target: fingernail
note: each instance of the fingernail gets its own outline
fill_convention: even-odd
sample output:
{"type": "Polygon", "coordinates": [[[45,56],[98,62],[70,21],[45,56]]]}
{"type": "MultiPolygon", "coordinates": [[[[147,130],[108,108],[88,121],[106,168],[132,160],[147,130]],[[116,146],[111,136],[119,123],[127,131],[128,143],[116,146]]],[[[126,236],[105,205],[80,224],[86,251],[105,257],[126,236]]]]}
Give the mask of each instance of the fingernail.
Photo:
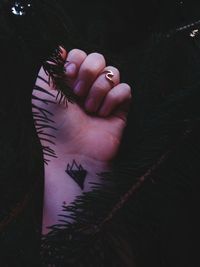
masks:
{"type": "Polygon", "coordinates": [[[77,68],[75,63],[67,63],[65,66],[65,71],[68,76],[73,77],[75,76],[76,72],[76,70],[77,68]]]}
{"type": "Polygon", "coordinates": [[[75,84],[74,90],[75,94],[79,95],[80,97],[82,95],[84,88],[84,83],[85,85],[84,81],[80,80],[75,84]]]}
{"type": "Polygon", "coordinates": [[[86,110],[91,112],[95,112],[97,108],[95,101],[91,98],[89,98],[86,102],[85,106],[86,110]]]}

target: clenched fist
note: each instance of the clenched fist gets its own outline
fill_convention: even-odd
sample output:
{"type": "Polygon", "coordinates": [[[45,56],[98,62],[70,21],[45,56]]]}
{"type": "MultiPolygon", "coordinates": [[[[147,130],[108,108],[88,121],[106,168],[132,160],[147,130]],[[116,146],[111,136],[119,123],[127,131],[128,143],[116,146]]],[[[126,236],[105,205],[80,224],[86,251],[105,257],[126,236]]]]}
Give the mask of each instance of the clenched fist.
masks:
{"type": "MultiPolygon", "coordinates": [[[[125,83],[120,83],[120,73],[114,66],[106,66],[105,58],[100,53],[92,53],[88,55],[83,51],[78,49],[71,50],[68,54],[62,49],[62,56],[65,61],[66,77],[66,86],[70,86],[74,92],[80,99],[80,103],[71,103],[69,102],[67,106],[59,102],[57,97],[57,92],[51,83],[48,83],[49,78],[42,67],[40,70],[36,82],[36,86],[33,91],[33,113],[36,124],[37,131],[43,147],[48,147],[54,151],[57,157],[69,154],[81,154],[100,161],[112,161],[117,152],[125,125],[128,108],[131,98],[131,90],[129,85],[125,83]]],[[[45,158],[50,161],[51,153],[46,150],[45,158]]]]}

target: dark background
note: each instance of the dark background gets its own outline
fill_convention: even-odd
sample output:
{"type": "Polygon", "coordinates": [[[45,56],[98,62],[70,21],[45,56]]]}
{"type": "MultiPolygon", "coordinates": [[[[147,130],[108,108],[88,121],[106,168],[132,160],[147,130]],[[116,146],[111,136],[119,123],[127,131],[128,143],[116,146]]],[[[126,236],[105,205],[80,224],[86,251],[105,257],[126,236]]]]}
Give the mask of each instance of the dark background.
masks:
{"type": "MultiPolygon", "coordinates": [[[[42,176],[41,153],[34,132],[30,106],[31,92],[38,69],[43,61],[57,44],[64,42],[68,50],[75,47],[91,52],[96,51],[104,54],[108,63],[118,66],[122,74],[122,81],[129,82],[133,90],[133,104],[130,112],[128,124],[121,150],[121,161],[126,160],[132,167],[136,163],[146,168],[174,144],[179,142],[179,136],[187,129],[185,121],[190,127],[199,117],[200,56],[200,45],[199,34],[194,38],[190,37],[191,30],[199,28],[199,25],[190,27],[182,31],[175,30],[200,19],[200,1],[160,1],[156,0],[144,1],[80,1],[33,1],[33,10],[23,18],[13,16],[9,11],[13,1],[0,1],[1,53],[1,75],[3,92],[1,96],[0,114],[1,118],[1,190],[1,221],[5,218],[15,204],[23,201],[27,192],[32,191],[36,176],[42,176]],[[60,4],[61,10],[57,7],[56,2],[60,4]],[[58,9],[60,16],[55,15],[58,9]],[[136,150],[137,144],[142,146],[136,150]],[[33,155],[38,160],[33,161],[33,155]],[[61,16],[63,11],[65,19],[61,16]]],[[[138,266],[181,267],[195,267],[200,265],[198,257],[199,225],[198,217],[199,203],[199,165],[200,155],[199,128],[195,123],[196,131],[188,141],[177,147],[171,155],[170,159],[153,178],[156,182],[144,188],[137,197],[137,201],[133,203],[140,212],[140,217],[132,222],[136,235],[133,245],[138,266]]],[[[32,212],[33,200],[25,211],[1,229],[1,248],[2,266],[18,266],[13,263],[18,261],[22,266],[37,266],[33,261],[38,245],[34,240],[35,235],[32,224],[38,225],[32,212]]],[[[132,170],[133,175],[140,173],[140,167],[138,171],[132,170]]],[[[36,184],[38,196],[41,188],[36,184]]]]}
{"type": "MultiPolygon", "coordinates": [[[[151,107],[165,101],[166,98],[183,89],[198,85],[200,80],[200,60],[199,37],[191,38],[190,34],[193,29],[198,29],[198,26],[189,28],[183,31],[175,30],[181,27],[192,23],[200,19],[200,1],[128,1],[76,1],[76,3],[63,1],[66,10],[72,17],[72,24],[77,31],[78,35],[88,51],[96,50],[105,54],[109,63],[117,65],[122,73],[122,80],[127,81],[132,85],[135,108],[132,108],[130,117],[127,138],[128,142],[124,146],[126,157],[135,144],[133,140],[138,124],[130,122],[137,115],[141,120],[146,117],[145,113],[151,112],[151,107]]],[[[136,226],[141,237],[138,247],[140,251],[139,256],[138,266],[194,267],[200,264],[198,257],[198,242],[199,238],[198,227],[199,222],[197,218],[199,198],[197,189],[199,175],[197,169],[189,166],[197,164],[200,155],[192,150],[181,152],[181,150],[173,155],[172,160],[157,177],[162,180],[157,189],[163,197],[153,190],[151,196],[144,195],[145,214],[142,221],[146,220],[147,225],[151,217],[148,212],[160,217],[160,223],[155,233],[156,237],[150,234],[147,226],[143,227],[136,226]],[[180,173],[189,179],[178,178],[180,173]],[[180,156],[185,153],[184,160],[180,156]],[[160,178],[160,175],[166,178],[160,178]]],[[[175,126],[169,139],[173,140],[172,136],[178,134],[179,130],[175,126]]],[[[175,119],[176,115],[185,111],[177,109],[171,119],[175,119]]],[[[198,135],[193,138],[193,146],[199,142],[198,135]]],[[[147,148],[151,141],[145,136],[147,148]]],[[[155,136],[159,135],[159,131],[154,128],[155,136]]],[[[153,152],[149,157],[154,157],[153,152]]],[[[173,104],[178,106],[178,102],[173,104]]],[[[193,104],[188,102],[188,106],[193,104]]]]}

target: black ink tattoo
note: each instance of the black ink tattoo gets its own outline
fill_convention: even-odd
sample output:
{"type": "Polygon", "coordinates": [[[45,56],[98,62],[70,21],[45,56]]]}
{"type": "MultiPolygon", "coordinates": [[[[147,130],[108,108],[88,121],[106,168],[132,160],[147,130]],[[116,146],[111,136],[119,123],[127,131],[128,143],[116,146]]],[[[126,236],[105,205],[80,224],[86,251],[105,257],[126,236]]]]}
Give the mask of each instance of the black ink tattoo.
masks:
{"type": "Polygon", "coordinates": [[[83,168],[81,164],[79,165],[77,164],[75,160],[74,159],[72,165],[68,164],[67,167],[66,171],[65,172],[79,185],[82,190],[84,189],[84,183],[87,173],[87,171],[83,168]]]}

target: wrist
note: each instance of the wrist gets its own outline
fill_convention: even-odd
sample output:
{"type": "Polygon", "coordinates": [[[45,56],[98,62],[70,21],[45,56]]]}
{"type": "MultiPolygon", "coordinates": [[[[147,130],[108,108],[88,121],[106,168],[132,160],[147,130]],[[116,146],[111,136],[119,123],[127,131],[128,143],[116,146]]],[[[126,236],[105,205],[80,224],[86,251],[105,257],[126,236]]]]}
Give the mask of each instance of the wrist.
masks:
{"type": "Polygon", "coordinates": [[[112,162],[108,161],[97,160],[97,159],[81,154],[77,154],[73,153],[74,154],[62,153],[56,153],[57,157],[56,158],[52,158],[48,165],[45,165],[45,178],[47,178],[49,173],[50,172],[54,170],[57,171],[66,167],[69,163],[74,161],[79,162],[87,168],[87,169],[93,171],[91,170],[98,171],[96,170],[102,171],[100,170],[107,172],[105,171],[110,171],[112,167],[112,162]]]}
{"type": "Polygon", "coordinates": [[[78,154],[66,154],[64,155],[57,155],[58,157],[50,161],[48,165],[45,165],[45,184],[50,183],[53,187],[56,182],[56,187],[61,186],[66,183],[69,185],[76,187],[77,185],[73,179],[70,175],[70,171],[73,177],[73,172],[76,172],[78,176],[78,170],[82,176],[81,169],[86,171],[83,184],[80,189],[86,191],[91,190],[91,183],[96,182],[102,183],[100,174],[111,171],[112,167],[111,162],[97,160],[87,156],[78,154]]]}
{"type": "Polygon", "coordinates": [[[76,198],[76,197],[81,195],[85,192],[92,190],[92,183],[104,184],[103,183],[100,173],[107,172],[111,170],[111,166],[110,162],[106,162],[97,160],[87,156],[78,154],[58,154],[57,157],[51,160],[48,165],[45,166],[45,179],[43,223],[43,233],[48,232],[45,227],[57,223],[59,218],[58,215],[62,213],[62,207],[66,205],[70,205],[76,198]]]}

